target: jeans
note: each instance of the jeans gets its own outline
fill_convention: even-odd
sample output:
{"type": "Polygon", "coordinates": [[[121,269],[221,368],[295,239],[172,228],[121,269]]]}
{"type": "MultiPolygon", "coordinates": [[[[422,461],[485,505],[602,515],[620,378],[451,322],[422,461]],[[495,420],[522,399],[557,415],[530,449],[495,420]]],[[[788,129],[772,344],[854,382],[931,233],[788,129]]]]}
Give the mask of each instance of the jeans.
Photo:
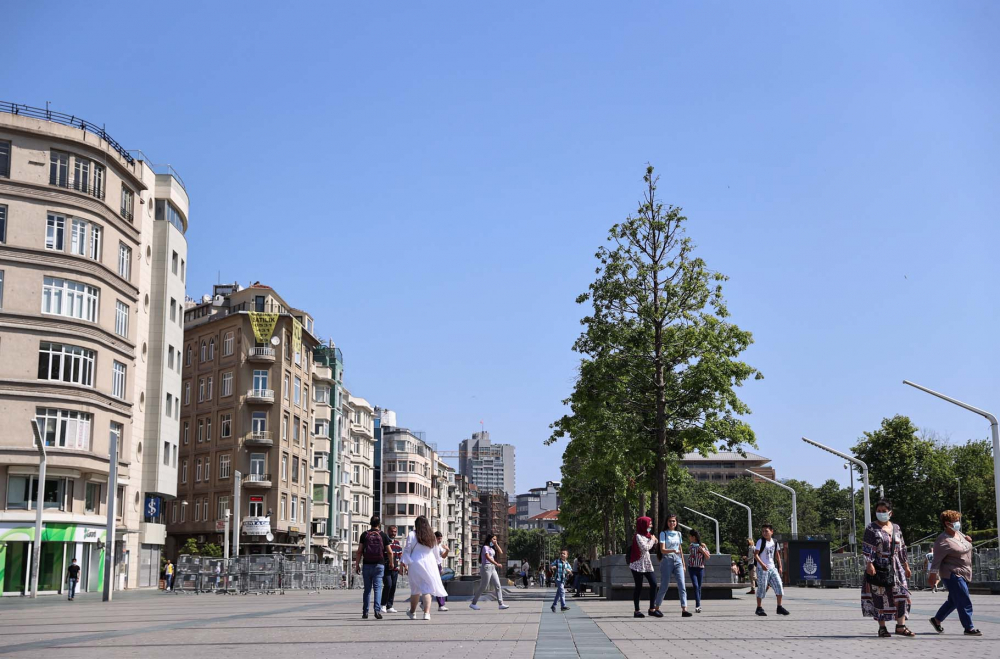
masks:
{"type": "Polygon", "coordinates": [[[364,564],[362,567],[362,572],[364,584],[363,607],[363,613],[367,614],[369,610],[369,597],[374,585],[374,595],[373,600],[375,613],[381,613],[381,597],[385,566],[383,563],[378,564],[364,564]]]}
{"type": "Polygon", "coordinates": [[[522,575],[522,579],[523,585],[525,589],[528,588],[529,582],[529,578],[527,574],[528,573],[526,573],[522,575]]]}
{"type": "Polygon", "coordinates": [[[701,590],[704,574],[704,567],[689,567],[688,569],[691,580],[694,586],[694,590],[696,601],[696,606],[700,608],[701,604],[701,590]]]}
{"type": "Polygon", "coordinates": [[[961,576],[953,575],[943,581],[948,592],[948,599],[940,608],[935,616],[936,621],[941,622],[957,609],[961,624],[965,630],[973,629],[972,615],[973,609],[967,583],[961,576]]]}
{"type": "Polygon", "coordinates": [[[674,575],[676,581],[681,608],[686,608],[687,604],[687,597],[683,561],[681,554],[665,554],[660,562],[661,582],[658,590],[656,594],[655,604],[656,608],[660,606],[666,593],[672,575],[674,575]]]}
{"type": "Polygon", "coordinates": [[[173,574],[170,574],[166,575],[166,589],[168,590],[172,590],[174,580],[174,576],[173,574]]]}
{"type": "Polygon", "coordinates": [[[493,564],[481,565],[481,580],[472,601],[473,605],[477,604],[483,592],[490,588],[495,588],[498,604],[503,605],[503,596],[500,581],[495,568],[493,564]]]}
{"type": "Polygon", "coordinates": [[[653,572],[639,572],[631,570],[634,581],[634,588],[633,595],[635,611],[639,611],[640,607],[640,598],[643,580],[647,580],[649,584],[649,599],[650,609],[652,609],[654,604],[655,595],[657,591],[657,584],[653,572]]]}
{"type": "Polygon", "coordinates": [[[398,578],[398,570],[386,570],[383,579],[383,586],[380,600],[382,609],[392,608],[394,604],[394,599],[398,578]]]}
{"type": "Polygon", "coordinates": [[[68,582],[69,586],[68,599],[72,600],[75,596],[78,582],[78,578],[69,578],[68,582]]]}
{"type": "Polygon", "coordinates": [[[557,604],[561,605],[561,608],[566,608],[565,588],[565,584],[561,581],[556,581],[556,592],[555,596],[553,600],[552,607],[555,608],[557,604]]]}

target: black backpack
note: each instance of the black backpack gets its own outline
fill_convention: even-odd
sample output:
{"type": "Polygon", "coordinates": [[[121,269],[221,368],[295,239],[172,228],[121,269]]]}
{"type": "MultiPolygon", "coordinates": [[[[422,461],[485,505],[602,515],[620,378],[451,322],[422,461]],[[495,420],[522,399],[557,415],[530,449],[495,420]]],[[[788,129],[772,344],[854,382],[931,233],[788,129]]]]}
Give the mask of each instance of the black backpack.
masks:
{"type": "Polygon", "coordinates": [[[385,556],[385,544],[382,538],[381,532],[377,530],[372,530],[366,533],[363,554],[364,559],[368,561],[382,561],[385,556]]]}

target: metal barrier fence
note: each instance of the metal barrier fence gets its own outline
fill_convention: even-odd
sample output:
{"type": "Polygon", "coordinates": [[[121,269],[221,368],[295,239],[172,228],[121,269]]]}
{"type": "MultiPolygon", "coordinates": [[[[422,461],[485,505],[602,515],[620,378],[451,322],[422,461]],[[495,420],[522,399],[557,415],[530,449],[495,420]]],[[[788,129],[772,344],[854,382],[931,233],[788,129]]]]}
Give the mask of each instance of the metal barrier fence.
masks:
{"type": "Polygon", "coordinates": [[[276,554],[242,556],[228,559],[181,555],[175,567],[174,592],[182,594],[216,593],[225,594],[280,594],[287,590],[317,591],[344,588],[343,574],[339,565],[319,563],[314,558],[300,555],[288,556],[276,554]]]}
{"type": "MultiPolygon", "coordinates": [[[[833,580],[842,582],[848,587],[861,588],[863,581],[866,564],[862,554],[833,554],[831,558],[831,576],[833,580]]],[[[1000,581],[1000,548],[980,548],[973,549],[972,562],[972,584],[993,581],[1000,581]]],[[[908,557],[912,575],[908,580],[909,587],[916,590],[929,588],[927,580],[928,568],[925,550],[920,545],[908,548],[908,557]]]]}

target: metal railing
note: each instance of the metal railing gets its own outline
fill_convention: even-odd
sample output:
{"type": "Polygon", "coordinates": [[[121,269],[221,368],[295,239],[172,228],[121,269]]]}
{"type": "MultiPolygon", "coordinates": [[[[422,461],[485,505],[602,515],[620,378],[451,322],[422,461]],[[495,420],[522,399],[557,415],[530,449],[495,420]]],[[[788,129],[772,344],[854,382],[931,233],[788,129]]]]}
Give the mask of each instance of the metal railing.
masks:
{"type": "Polygon", "coordinates": [[[73,179],[50,175],[49,184],[55,186],[73,190],[87,194],[101,200],[105,200],[105,190],[103,185],[99,186],[94,186],[88,180],[73,179]]]}
{"type": "Polygon", "coordinates": [[[181,555],[175,568],[174,592],[180,594],[216,593],[221,594],[282,594],[288,590],[302,590],[313,591],[339,589],[347,587],[341,567],[335,564],[319,563],[314,556],[270,554],[244,556],[228,559],[181,555]]]}
{"type": "Polygon", "coordinates": [[[246,396],[249,399],[259,399],[273,402],[274,398],[274,391],[269,389],[249,389],[246,396]]]}
{"type": "Polygon", "coordinates": [[[0,101],[0,111],[22,116],[41,119],[68,126],[82,129],[101,138],[130,165],[134,165],[135,161],[134,157],[106,132],[105,128],[92,123],[75,116],[63,113],[10,102],[0,101]]]}
{"type": "MultiPolygon", "coordinates": [[[[831,578],[835,581],[840,581],[848,587],[860,588],[864,582],[865,560],[862,554],[833,554],[831,558],[831,578]]],[[[1000,548],[973,548],[972,559],[972,584],[994,581],[1000,580],[1000,548]]],[[[927,579],[928,567],[925,553],[919,545],[908,548],[908,557],[911,573],[908,583],[911,589],[924,589],[929,587],[927,579]]]]}
{"type": "Polygon", "coordinates": [[[266,473],[248,473],[243,476],[242,483],[268,483],[272,481],[271,475],[266,473]]]}
{"type": "Polygon", "coordinates": [[[266,347],[256,347],[248,349],[248,358],[267,358],[274,359],[276,352],[274,348],[266,347]]]}

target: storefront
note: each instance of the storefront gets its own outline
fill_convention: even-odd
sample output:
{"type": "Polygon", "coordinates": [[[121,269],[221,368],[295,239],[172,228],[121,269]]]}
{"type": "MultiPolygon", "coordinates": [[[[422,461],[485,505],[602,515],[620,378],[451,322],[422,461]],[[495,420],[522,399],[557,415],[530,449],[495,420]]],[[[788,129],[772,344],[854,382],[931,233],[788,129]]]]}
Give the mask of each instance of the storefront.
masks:
{"type": "MultiPolygon", "coordinates": [[[[72,559],[76,558],[81,568],[81,580],[78,587],[81,592],[100,592],[102,585],[102,577],[104,564],[106,529],[98,526],[57,523],[47,523],[43,526],[38,587],[39,594],[54,594],[63,592],[67,589],[66,574],[72,559]]],[[[0,523],[0,593],[5,596],[19,596],[30,592],[31,563],[33,556],[34,524],[17,523],[0,523]]]]}

